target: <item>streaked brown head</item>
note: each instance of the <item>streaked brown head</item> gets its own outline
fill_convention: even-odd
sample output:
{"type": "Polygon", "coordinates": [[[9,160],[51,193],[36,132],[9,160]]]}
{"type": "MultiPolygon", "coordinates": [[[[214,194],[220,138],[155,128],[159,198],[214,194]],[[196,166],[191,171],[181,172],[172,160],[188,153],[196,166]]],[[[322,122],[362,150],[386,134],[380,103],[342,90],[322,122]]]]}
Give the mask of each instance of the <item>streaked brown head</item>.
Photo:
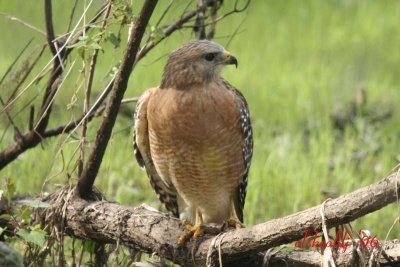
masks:
{"type": "Polygon", "coordinates": [[[175,50],[170,54],[164,70],[163,78],[160,87],[163,88],[173,87],[179,89],[184,89],[194,85],[208,83],[219,78],[220,71],[224,65],[231,64],[237,65],[238,63],[236,58],[227,51],[219,44],[206,40],[199,40],[186,44],[175,50]]]}

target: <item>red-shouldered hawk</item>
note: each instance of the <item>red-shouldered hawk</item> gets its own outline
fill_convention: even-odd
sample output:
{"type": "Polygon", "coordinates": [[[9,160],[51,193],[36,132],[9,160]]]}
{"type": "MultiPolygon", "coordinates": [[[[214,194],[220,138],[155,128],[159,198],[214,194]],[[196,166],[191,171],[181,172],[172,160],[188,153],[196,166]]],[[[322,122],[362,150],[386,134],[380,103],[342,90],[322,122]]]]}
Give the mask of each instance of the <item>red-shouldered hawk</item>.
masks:
{"type": "MultiPolygon", "coordinates": [[[[164,71],[160,87],[148,89],[140,98],[137,104],[135,115],[134,147],[137,160],[141,167],[145,167],[151,183],[160,200],[172,214],[186,221],[185,225],[195,237],[203,233],[201,227],[202,223],[226,223],[242,228],[244,207],[249,169],[253,151],[253,137],[248,107],[245,99],[239,91],[219,76],[222,67],[227,64],[237,64],[237,59],[220,45],[210,41],[201,40],[189,43],[177,49],[170,54],[164,71]]],[[[185,241],[182,236],[180,242],[185,241]]]]}

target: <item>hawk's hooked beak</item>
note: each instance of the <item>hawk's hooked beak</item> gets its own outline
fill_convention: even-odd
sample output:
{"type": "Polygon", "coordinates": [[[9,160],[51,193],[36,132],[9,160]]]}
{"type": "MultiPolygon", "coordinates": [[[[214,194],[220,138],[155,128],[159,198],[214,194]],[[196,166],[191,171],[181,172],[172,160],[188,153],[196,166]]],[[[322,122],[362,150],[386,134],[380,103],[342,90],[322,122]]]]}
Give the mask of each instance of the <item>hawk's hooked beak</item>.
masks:
{"type": "Polygon", "coordinates": [[[226,51],[224,52],[224,56],[223,63],[226,64],[230,64],[228,65],[234,64],[236,67],[237,69],[238,63],[238,62],[236,58],[232,55],[231,54],[230,52],[226,51]]]}

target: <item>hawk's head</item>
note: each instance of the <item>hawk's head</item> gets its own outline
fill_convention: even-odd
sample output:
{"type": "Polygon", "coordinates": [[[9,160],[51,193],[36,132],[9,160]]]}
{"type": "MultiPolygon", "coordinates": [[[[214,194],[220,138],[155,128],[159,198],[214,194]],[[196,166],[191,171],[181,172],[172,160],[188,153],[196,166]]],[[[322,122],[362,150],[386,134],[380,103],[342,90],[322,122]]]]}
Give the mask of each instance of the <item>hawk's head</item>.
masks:
{"type": "Polygon", "coordinates": [[[201,40],[199,41],[191,42],[175,50],[170,54],[164,70],[163,78],[161,84],[161,88],[173,87],[179,89],[184,89],[196,84],[203,84],[208,83],[219,77],[219,74],[223,66],[227,64],[238,64],[236,58],[227,51],[219,44],[205,40],[201,40]]]}

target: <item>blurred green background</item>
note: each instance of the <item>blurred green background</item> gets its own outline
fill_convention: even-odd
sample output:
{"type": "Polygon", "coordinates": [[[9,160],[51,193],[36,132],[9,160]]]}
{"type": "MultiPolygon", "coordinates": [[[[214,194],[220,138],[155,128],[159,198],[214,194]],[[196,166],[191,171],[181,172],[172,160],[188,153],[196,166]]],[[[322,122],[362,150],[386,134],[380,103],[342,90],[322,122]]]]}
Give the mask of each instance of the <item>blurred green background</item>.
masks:
{"type": "MultiPolygon", "coordinates": [[[[245,225],[251,225],[290,214],[320,204],[327,198],[347,193],[374,182],[391,173],[400,160],[399,94],[400,74],[400,1],[362,1],[342,0],[272,1],[253,1],[245,12],[231,15],[218,23],[215,40],[223,45],[239,59],[239,69],[227,67],[222,75],[243,92],[249,103],[255,138],[255,147],[245,208],[245,225]]],[[[126,115],[120,115],[113,131],[113,137],[108,146],[96,184],[108,199],[131,205],[138,205],[144,202],[158,208],[162,208],[148,182],[145,172],[139,168],[134,158],[132,144],[132,114],[135,104],[125,105],[126,115]]],[[[0,179],[14,178],[20,195],[54,191],[57,185],[70,180],[76,183],[76,163],[80,129],[72,137],[62,136],[44,140],[42,144],[28,151],[0,172],[0,179]]],[[[184,29],[173,34],[148,54],[136,67],[131,77],[125,97],[137,96],[150,87],[159,85],[167,54],[177,47],[195,38],[190,29],[184,29]]],[[[50,122],[49,129],[79,116],[83,108],[83,88],[78,89],[84,78],[81,72],[85,70],[80,55],[74,52],[68,61],[68,67],[75,64],[58,95],[50,122]]],[[[34,39],[22,58],[36,54],[35,46],[46,42],[44,36],[0,15],[1,40],[0,45],[0,76],[4,73],[28,41],[34,39]]],[[[108,42],[103,45],[94,79],[94,95],[99,94],[110,79],[112,68],[118,64],[126,42],[127,25],[122,30],[122,43],[118,49],[108,42]]],[[[394,204],[354,222],[354,229],[368,229],[380,240],[384,239],[399,213],[399,204],[394,204]]],[[[44,31],[43,2],[11,1],[0,0],[0,11],[17,17],[44,31]]],[[[40,83],[32,86],[10,109],[10,113],[21,130],[27,131],[29,108],[22,108],[30,103],[40,108],[44,84],[40,83]]],[[[73,1],[53,1],[55,32],[60,34],[66,31],[73,1]]],[[[1,151],[13,143],[13,132],[5,115],[0,114],[1,151]]],[[[164,23],[170,23],[179,17],[188,2],[181,0],[173,2],[173,7],[164,19],[164,23]]],[[[7,99],[14,87],[13,79],[15,72],[10,74],[0,88],[1,98],[7,99]]],[[[38,66],[28,78],[28,83],[50,59],[47,49],[38,66]]],[[[150,24],[155,25],[168,1],[160,1],[150,24]]],[[[88,153],[100,119],[95,119],[90,125],[88,153]]],[[[224,1],[224,6],[219,15],[233,9],[233,1],[224,1]]],[[[102,1],[95,1],[88,13],[87,19],[100,7],[102,1]]],[[[396,239],[400,233],[398,223],[388,237],[396,239]]],[[[77,9],[76,22],[83,8],[82,0],[77,9]]],[[[116,33],[119,28],[115,25],[109,28],[116,33]]],[[[134,14],[140,8],[134,1],[134,14]]],[[[24,65],[21,59],[16,66],[24,65]]]]}

